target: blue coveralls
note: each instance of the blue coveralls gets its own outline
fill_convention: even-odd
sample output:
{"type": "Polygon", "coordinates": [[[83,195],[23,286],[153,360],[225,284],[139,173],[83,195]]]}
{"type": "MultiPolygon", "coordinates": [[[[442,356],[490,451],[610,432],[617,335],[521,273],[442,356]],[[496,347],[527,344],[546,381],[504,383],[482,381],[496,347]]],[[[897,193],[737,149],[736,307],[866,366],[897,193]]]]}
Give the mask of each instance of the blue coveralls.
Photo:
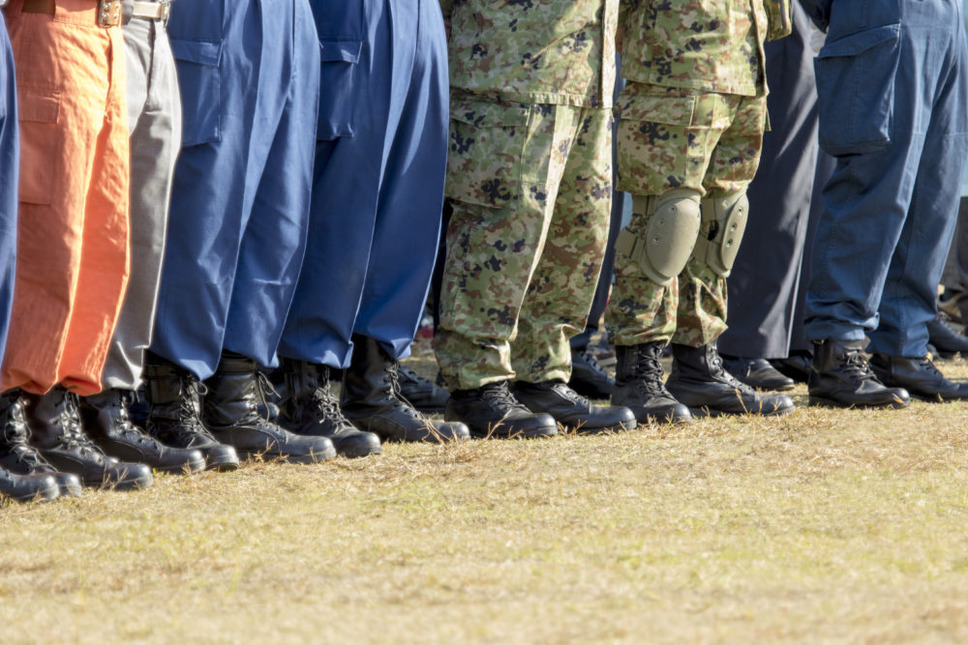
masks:
{"type": "Polygon", "coordinates": [[[19,147],[16,100],[15,67],[11,47],[3,15],[0,11],[0,362],[2,362],[12,306],[16,258],[18,200],[19,147]]]}
{"type": "Polygon", "coordinates": [[[304,254],[308,222],[319,86],[319,48],[308,0],[193,0],[173,5],[168,29],[178,69],[184,117],[182,148],[174,176],[169,227],[152,351],[205,379],[214,373],[223,349],[239,353],[266,365],[272,366],[304,254]]]}
{"type": "Polygon", "coordinates": [[[406,356],[421,316],[434,264],[440,228],[446,161],[448,117],[448,76],[445,33],[438,0],[311,0],[322,50],[321,92],[308,252],[279,351],[282,356],[335,367],[349,366],[352,333],[375,339],[394,359],[406,356]]]}
{"type": "Polygon", "coordinates": [[[968,92],[965,41],[959,0],[835,0],[827,5],[830,23],[826,42],[816,62],[819,103],[821,148],[837,158],[836,169],[823,191],[825,210],[818,223],[814,240],[806,305],[806,332],[809,339],[863,340],[865,333],[872,339],[867,351],[907,357],[925,356],[928,336],[926,323],[934,317],[937,288],[956,222],[962,165],[968,152],[968,92]]]}

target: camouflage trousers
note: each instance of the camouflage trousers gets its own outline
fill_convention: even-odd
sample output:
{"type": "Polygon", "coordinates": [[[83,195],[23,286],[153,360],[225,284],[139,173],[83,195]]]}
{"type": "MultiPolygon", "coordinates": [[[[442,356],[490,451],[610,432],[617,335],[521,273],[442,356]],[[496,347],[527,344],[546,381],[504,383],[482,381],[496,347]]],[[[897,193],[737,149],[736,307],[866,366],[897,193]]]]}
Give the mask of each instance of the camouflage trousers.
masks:
{"type": "MultiPolygon", "coordinates": [[[[620,119],[617,132],[618,189],[640,196],[657,196],[678,187],[698,190],[705,200],[745,191],[757,169],[766,121],[766,97],[750,97],[629,83],[619,99],[620,119]]],[[[700,257],[692,256],[680,274],[664,287],[649,279],[626,254],[618,253],[615,262],[615,282],[606,312],[606,323],[612,344],[631,345],[660,341],[700,347],[716,339],[726,330],[727,295],[725,278],[714,273],[700,257]]],[[[644,212],[634,212],[628,230],[638,236],[643,236],[649,222],[644,212]]],[[[715,222],[704,217],[699,234],[710,238],[715,222]]]]}
{"type": "Polygon", "coordinates": [[[454,209],[447,231],[439,326],[435,339],[436,358],[449,388],[472,389],[488,383],[516,379],[532,382],[570,378],[570,337],[583,330],[597,284],[606,243],[612,191],[611,153],[611,110],[542,104],[510,104],[456,96],[451,101],[451,125],[446,194],[454,209]]]}

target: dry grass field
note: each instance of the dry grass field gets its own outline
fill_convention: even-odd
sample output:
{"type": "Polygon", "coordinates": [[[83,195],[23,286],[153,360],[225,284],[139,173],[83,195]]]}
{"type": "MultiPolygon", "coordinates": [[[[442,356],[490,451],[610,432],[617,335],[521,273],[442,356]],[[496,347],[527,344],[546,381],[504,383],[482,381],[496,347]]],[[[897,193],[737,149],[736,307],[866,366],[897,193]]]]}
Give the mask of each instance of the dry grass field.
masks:
{"type": "MultiPolygon", "coordinates": [[[[154,488],[139,492],[87,491],[81,499],[42,505],[0,506],[0,643],[244,643],[965,643],[968,635],[968,404],[915,404],[903,411],[835,411],[802,407],[786,418],[706,420],[683,427],[645,427],[632,432],[591,437],[567,435],[544,441],[478,441],[452,446],[390,445],[379,458],[303,466],[250,462],[236,473],[157,477],[154,488]]],[[[968,377],[968,364],[958,359],[941,364],[950,376],[968,377]]]]}

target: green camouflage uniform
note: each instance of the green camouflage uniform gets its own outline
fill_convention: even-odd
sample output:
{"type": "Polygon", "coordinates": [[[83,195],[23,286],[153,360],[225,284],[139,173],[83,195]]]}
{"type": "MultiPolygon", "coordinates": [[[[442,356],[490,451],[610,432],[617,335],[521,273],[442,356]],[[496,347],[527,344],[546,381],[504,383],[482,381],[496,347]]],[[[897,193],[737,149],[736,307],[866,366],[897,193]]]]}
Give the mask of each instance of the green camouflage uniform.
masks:
{"type": "MultiPolygon", "coordinates": [[[[657,196],[674,189],[695,189],[707,200],[743,193],[756,172],[767,117],[763,41],[768,37],[782,36],[787,26],[777,24],[775,9],[780,3],[760,0],[623,0],[619,30],[622,38],[623,74],[628,82],[618,101],[620,119],[617,137],[618,189],[640,196],[657,196]]],[[[699,347],[716,339],[726,328],[726,280],[693,254],[681,273],[664,287],[651,280],[628,255],[619,251],[615,262],[615,283],[605,318],[613,342],[619,346],[664,341],[699,347]]],[[[637,209],[627,230],[640,237],[649,223],[644,213],[637,209]]],[[[715,224],[704,211],[699,234],[709,239],[715,224]]]]}
{"type": "Polygon", "coordinates": [[[442,372],[450,388],[469,389],[514,378],[531,382],[570,378],[570,337],[583,329],[594,295],[607,236],[612,188],[611,154],[611,95],[614,82],[614,40],[619,0],[443,0],[442,5],[449,32],[451,124],[446,194],[452,205],[435,348],[442,372]]]}

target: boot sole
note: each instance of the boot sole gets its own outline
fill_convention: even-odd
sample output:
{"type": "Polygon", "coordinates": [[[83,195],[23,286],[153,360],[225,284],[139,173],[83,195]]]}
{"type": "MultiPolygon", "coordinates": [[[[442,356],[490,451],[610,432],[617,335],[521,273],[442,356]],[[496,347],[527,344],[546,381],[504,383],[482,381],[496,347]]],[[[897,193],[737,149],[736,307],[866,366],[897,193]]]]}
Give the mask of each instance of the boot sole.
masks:
{"type": "Polygon", "coordinates": [[[856,408],[861,409],[874,409],[883,408],[902,409],[908,407],[910,403],[898,400],[881,404],[847,404],[831,399],[820,397],[810,396],[808,400],[809,405],[814,406],[831,408],[846,409],[856,408]]]}
{"type": "Polygon", "coordinates": [[[334,459],[337,455],[336,449],[331,449],[321,453],[314,453],[306,455],[295,455],[284,453],[278,453],[263,451],[240,451],[240,455],[244,460],[253,457],[260,457],[265,461],[280,460],[287,463],[302,464],[311,464],[322,463],[334,459]]]}
{"type": "Polygon", "coordinates": [[[770,417],[784,416],[793,412],[796,408],[795,407],[781,408],[767,412],[762,410],[758,411],[731,411],[718,409],[700,408],[689,407],[690,412],[694,418],[711,418],[731,416],[745,416],[770,417]]]}

